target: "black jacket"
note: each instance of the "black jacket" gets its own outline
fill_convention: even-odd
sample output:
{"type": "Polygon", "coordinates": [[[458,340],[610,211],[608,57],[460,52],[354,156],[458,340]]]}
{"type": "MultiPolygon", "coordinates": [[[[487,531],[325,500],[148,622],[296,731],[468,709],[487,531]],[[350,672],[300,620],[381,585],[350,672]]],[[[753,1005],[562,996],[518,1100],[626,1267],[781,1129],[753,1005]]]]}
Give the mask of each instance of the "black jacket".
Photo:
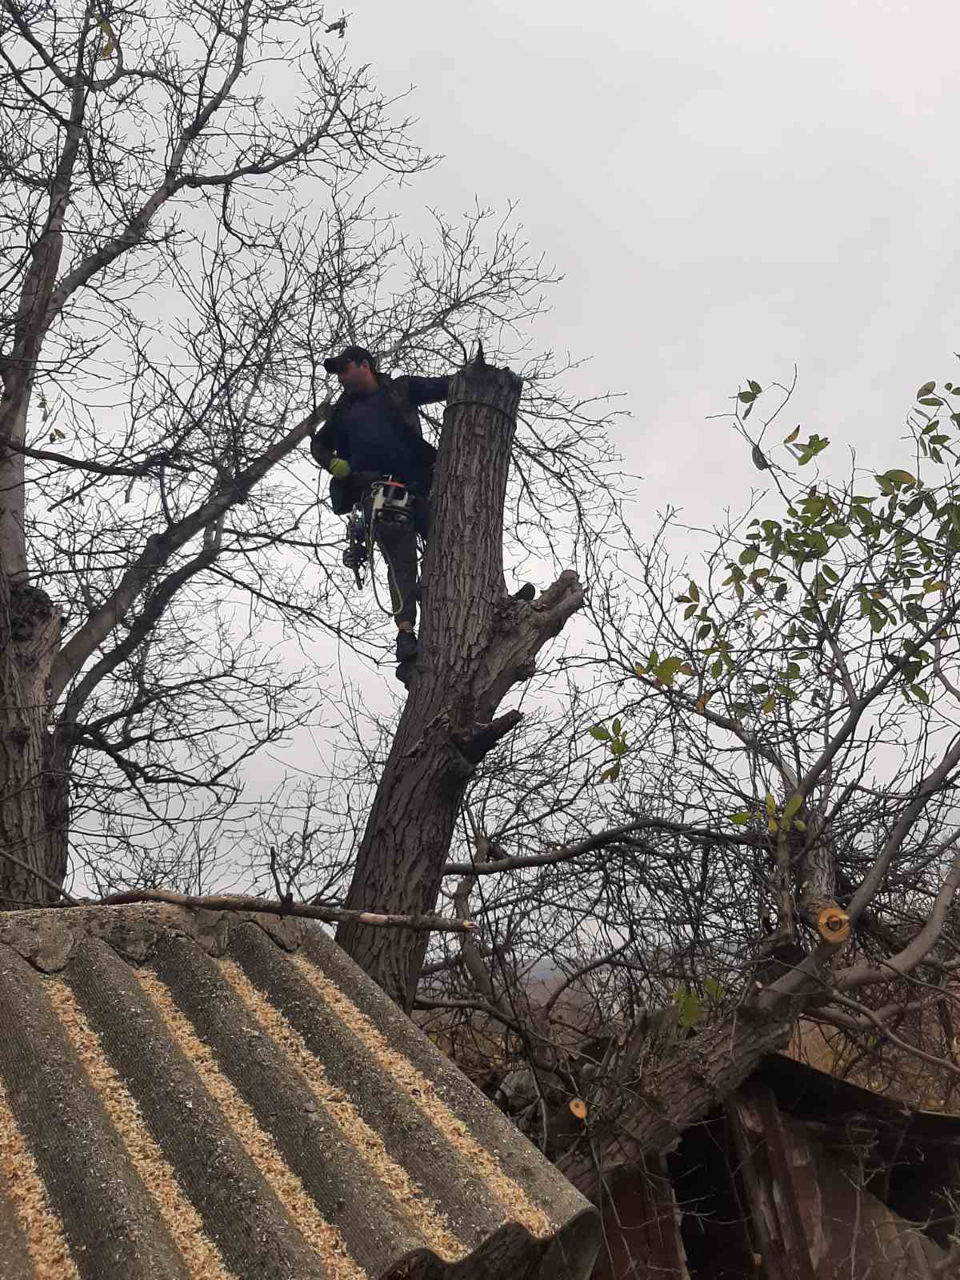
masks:
{"type": "Polygon", "coordinates": [[[358,397],[345,392],[333,403],[325,421],[311,439],[311,453],[320,466],[327,467],[334,455],[349,462],[355,473],[342,480],[331,478],[330,497],[334,513],[344,514],[363,497],[364,482],[359,473],[371,471],[395,475],[397,479],[429,489],[432,484],[436,450],[423,439],[418,406],[447,399],[449,377],[399,377],[394,379],[378,374],[379,390],[376,398],[358,397]],[[369,401],[370,413],[362,416],[362,439],[358,439],[358,412],[369,401]],[[355,426],[351,440],[351,421],[355,426]]]}

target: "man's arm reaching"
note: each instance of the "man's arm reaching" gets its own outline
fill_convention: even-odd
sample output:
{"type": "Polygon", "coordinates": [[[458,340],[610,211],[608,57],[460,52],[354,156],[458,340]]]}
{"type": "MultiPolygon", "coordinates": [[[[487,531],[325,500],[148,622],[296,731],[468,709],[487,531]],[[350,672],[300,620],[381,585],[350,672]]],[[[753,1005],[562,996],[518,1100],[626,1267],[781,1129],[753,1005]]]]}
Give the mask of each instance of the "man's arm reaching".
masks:
{"type": "Polygon", "coordinates": [[[411,376],[407,378],[408,389],[407,393],[410,403],[415,407],[446,400],[448,395],[450,375],[436,377],[425,377],[411,376]]]}

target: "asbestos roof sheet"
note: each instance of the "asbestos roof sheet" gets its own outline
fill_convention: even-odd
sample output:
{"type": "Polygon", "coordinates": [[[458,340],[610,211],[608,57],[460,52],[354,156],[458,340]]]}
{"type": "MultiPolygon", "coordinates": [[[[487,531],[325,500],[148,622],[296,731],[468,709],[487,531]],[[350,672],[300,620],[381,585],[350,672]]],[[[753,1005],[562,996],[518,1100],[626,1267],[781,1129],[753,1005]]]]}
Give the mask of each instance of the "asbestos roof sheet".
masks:
{"type": "Polygon", "coordinates": [[[151,905],[0,913],[0,1280],[248,1280],[585,1280],[598,1248],[599,1230],[594,1209],[319,929],[297,922],[151,905]]]}

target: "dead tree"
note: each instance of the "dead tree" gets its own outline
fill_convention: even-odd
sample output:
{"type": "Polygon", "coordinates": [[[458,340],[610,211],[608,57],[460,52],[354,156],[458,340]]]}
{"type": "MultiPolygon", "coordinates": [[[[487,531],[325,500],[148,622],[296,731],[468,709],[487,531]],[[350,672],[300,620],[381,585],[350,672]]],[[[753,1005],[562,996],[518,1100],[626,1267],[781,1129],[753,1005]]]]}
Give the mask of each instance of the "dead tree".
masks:
{"type": "MultiPolygon", "coordinates": [[[[497,707],[513,685],[531,677],[537,653],[583,603],[583,592],[576,575],[567,570],[531,604],[511,598],[505,586],[502,552],[503,510],[521,381],[508,370],[487,366],[480,355],[451,382],[435,479],[433,523],[423,570],[420,654],[391,751],[367,821],[346,906],[425,914],[434,907],[465,786],[484,756],[521,721],[515,709],[496,717],[497,707]]],[[[428,937],[382,937],[363,927],[347,924],[338,929],[338,940],[399,1004],[410,1008],[428,937]]]]}

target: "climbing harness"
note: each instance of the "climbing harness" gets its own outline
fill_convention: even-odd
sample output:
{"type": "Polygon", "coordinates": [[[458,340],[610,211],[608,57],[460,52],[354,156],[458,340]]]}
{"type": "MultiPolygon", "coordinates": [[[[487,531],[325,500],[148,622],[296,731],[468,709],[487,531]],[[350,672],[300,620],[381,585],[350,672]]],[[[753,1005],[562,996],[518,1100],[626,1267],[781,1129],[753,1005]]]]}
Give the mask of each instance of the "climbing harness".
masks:
{"type": "MultiPolygon", "coordinates": [[[[400,609],[394,610],[385,606],[379,596],[374,568],[374,554],[376,526],[380,524],[396,526],[412,523],[416,499],[402,482],[386,477],[373,483],[369,491],[370,511],[369,520],[364,515],[365,500],[354,506],[346,520],[346,545],[342,554],[343,565],[353,571],[358,589],[363,586],[363,567],[369,564],[371,581],[377,606],[388,616],[395,617],[401,612],[406,602],[401,599],[400,609]]],[[[390,556],[382,543],[379,548],[387,567],[388,577],[393,586],[395,595],[401,597],[390,556]]]]}

